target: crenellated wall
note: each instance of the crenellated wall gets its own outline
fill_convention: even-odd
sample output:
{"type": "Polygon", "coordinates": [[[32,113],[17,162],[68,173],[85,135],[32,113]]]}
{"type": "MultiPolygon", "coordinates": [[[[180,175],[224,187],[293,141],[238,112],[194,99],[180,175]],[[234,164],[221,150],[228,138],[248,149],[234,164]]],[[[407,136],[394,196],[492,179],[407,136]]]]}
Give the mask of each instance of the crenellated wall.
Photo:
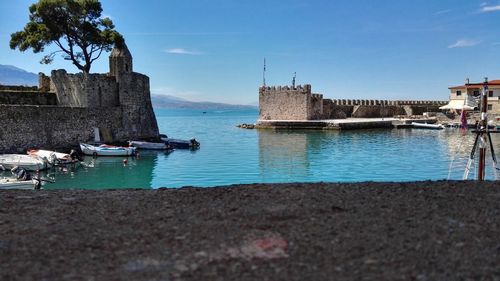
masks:
{"type": "MultiPolygon", "coordinates": [[[[311,85],[305,85],[303,86],[291,87],[287,86],[269,87],[261,87],[259,90],[259,101],[260,109],[259,118],[263,120],[310,120],[312,117],[312,100],[311,85]]],[[[316,96],[316,100],[320,97],[316,96]]],[[[320,106],[316,105],[314,106],[318,107],[320,106]]]]}
{"type": "Polygon", "coordinates": [[[158,126],[151,102],[149,80],[148,76],[132,72],[132,59],[128,50],[124,52],[115,50],[110,57],[110,66],[113,70],[115,75],[107,74],[69,74],[64,70],[56,70],[51,72],[51,77],[39,74],[39,88],[28,89],[24,87],[10,89],[9,96],[0,90],[0,118],[10,122],[4,122],[0,128],[0,153],[23,152],[31,148],[55,149],[60,148],[76,148],[80,142],[93,141],[95,127],[110,137],[110,141],[121,142],[130,140],[153,139],[159,136],[158,126]],[[126,68],[120,71],[120,67],[126,68]],[[120,56],[129,56],[124,58],[120,56]]]}
{"type": "Polygon", "coordinates": [[[289,86],[267,87],[260,87],[259,92],[260,120],[309,120],[355,118],[370,118],[385,117],[397,115],[420,115],[424,112],[435,112],[439,111],[439,107],[449,103],[445,101],[413,100],[378,100],[356,99],[323,99],[323,95],[319,94],[311,94],[311,85],[305,85],[304,87],[300,86],[294,88],[289,86]]]}

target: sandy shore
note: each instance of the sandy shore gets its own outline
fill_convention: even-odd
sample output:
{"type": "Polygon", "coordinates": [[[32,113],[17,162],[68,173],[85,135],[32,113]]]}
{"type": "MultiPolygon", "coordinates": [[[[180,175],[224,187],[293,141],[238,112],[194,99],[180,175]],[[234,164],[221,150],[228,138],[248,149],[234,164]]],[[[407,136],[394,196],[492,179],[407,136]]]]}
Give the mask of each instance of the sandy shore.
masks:
{"type": "Polygon", "coordinates": [[[0,191],[0,280],[487,280],[500,280],[500,182],[440,182],[395,183],[243,185],[208,189],[187,188],[175,190],[122,190],[100,191],[67,190],[47,191],[0,191]]]}

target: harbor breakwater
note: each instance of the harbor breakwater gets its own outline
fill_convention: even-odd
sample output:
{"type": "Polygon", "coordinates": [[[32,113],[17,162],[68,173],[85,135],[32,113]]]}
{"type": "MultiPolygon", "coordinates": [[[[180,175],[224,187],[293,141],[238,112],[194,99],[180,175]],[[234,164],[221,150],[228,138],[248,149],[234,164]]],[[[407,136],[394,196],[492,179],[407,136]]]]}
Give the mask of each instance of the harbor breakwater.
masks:
{"type": "Polygon", "coordinates": [[[313,93],[311,85],[306,84],[292,87],[288,86],[261,87],[259,90],[259,121],[276,120],[319,120],[334,119],[357,118],[375,118],[390,117],[398,115],[404,115],[408,116],[417,115],[421,115],[425,112],[438,112],[440,106],[446,105],[448,101],[409,100],[378,100],[356,99],[324,99],[322,94],[313,93]]]}

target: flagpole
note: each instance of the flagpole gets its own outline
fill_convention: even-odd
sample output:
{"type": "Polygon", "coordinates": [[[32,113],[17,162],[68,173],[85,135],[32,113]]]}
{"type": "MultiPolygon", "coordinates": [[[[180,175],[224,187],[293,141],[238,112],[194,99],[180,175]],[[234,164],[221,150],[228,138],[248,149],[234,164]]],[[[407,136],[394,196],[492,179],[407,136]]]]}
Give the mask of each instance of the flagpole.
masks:
{"type": "Polygon", "coordinates": [[[266,80],[265,78],[266,70],[266,60],[264,57],[264,61],[263,74],[263,85],[265,88],[266,84],[266,80]]]}

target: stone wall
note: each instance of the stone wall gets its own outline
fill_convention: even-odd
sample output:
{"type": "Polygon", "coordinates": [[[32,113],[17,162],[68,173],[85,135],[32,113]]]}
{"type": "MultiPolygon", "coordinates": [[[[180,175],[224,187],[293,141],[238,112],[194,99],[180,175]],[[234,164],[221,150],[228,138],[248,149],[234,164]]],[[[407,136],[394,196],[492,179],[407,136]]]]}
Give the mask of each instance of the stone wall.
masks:
{"type": "Polygon", "coordinates": [[[132,134],[123,130],[121,119],[122,111],[121,107],[109,108],[75,108],[52,106],[26,106],[0,105],[0,120],[10,120],[3,123],[0,132],[0,152],[5,153],[22,153],[31,148],[56,149],[62,148],[66,149],[78,146],[79,142],[86,142],[94,139],[94,127],[103,128],[108,128],[114,133],[114,137],[125,139],[132,134]]]}
{"type": "Polygon", "coordinates": [[[73,74],[69,74],[64,70],[55,70],[51,72],[52,87],[54,88],[57,95],[58,105],[72,107],[112,107],[119,106],[118,88],[115,77],[104,74],[89,74],[83,73],[73,74]]]}
{"type": "Polygon", "coordinates": [[[38,105],[57,105],[57,99],[55,93],[46,93],[35,91],[0,91],[0,104],[23,105],[21,104],[38,105]]]}
{"type": "Polygon", "coordinates": [[[309,120],[311,117],[311,85],[304,85],[304,87],[300,86],[294,88],[286,86],[282,87],[261,87],[259,90],[259,101],[260,109],[259,118],[262,120],[309,120]]]}

